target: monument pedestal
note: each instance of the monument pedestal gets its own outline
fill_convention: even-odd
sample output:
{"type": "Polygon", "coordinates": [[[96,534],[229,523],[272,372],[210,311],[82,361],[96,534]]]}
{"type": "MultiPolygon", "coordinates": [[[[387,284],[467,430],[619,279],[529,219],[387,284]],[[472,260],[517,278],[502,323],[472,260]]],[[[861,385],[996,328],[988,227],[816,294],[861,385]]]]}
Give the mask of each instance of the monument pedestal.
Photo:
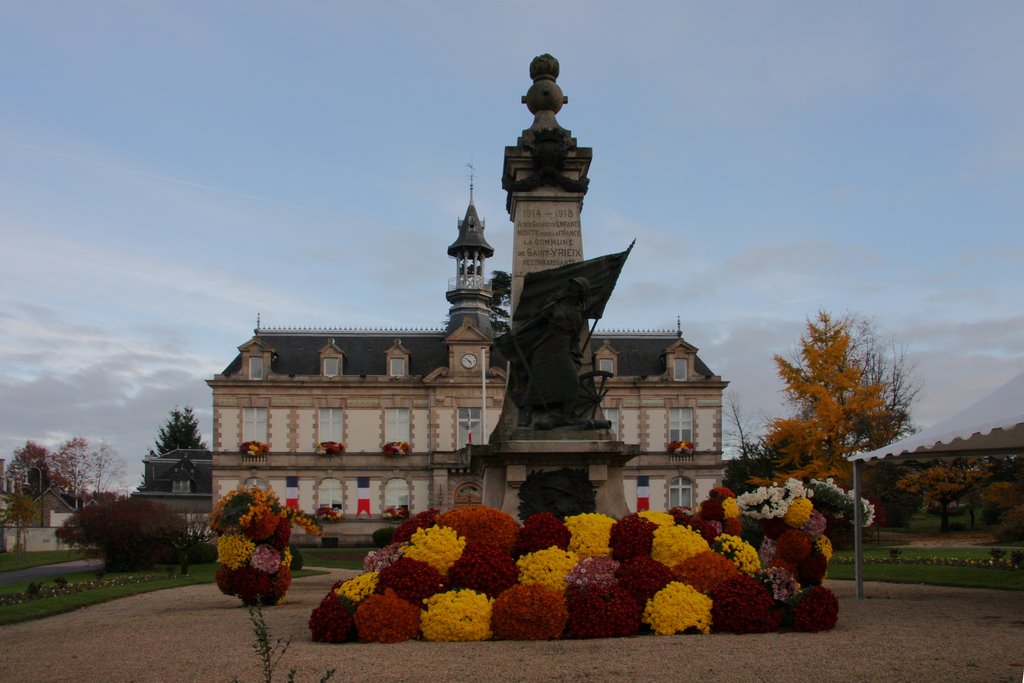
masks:
{"type": "Polygon", "coordinates": [[[523,519],[520,494],[524,484],[534,490],[530,505],[537,512],[537,506],[548,507],[536,500],[536,486],[526,482],[537,482],[540,476],[552,476],[556,479],[545,484],[553,493],[551,507],[556,509],[544,509],[560,517],[578,512],[562,507],[573,496],[559,489],[564,485],[557,479],[564,470],[569,470],[568,478],[588,483],[593,492],[593,511],[618,519],[630,513],[625,499],[622,472],[624,465],[638,454],[638,446],[607,439],[608,431],[591,431],[554,432],[516,430],[510,439],[496,444],[470,447],[470,467],[483,481],[483,504],[500,509],[518,519],[523,519]]]}

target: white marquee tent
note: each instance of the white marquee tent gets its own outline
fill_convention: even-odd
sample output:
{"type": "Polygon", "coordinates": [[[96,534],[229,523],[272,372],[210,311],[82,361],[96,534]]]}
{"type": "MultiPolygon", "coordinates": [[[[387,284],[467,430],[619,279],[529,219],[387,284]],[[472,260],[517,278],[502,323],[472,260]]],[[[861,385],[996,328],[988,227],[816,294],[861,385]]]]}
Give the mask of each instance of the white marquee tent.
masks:
{"type": "MultiPolygon", "coordinates": [[[[856,506],[860,507],[861,470],[865,464],[875,460],[925,460],[937,458],[970,457],[1017,454],[1024,454],[1024,372],[966,409],[914,435],[879,449],[849,456],[854,465],[854,485],[856,506]]],[[[863,565],[861,516],[859,508],[855,517],[855,542],[857,598],[863,597],[862,566],[863,565]]]]}

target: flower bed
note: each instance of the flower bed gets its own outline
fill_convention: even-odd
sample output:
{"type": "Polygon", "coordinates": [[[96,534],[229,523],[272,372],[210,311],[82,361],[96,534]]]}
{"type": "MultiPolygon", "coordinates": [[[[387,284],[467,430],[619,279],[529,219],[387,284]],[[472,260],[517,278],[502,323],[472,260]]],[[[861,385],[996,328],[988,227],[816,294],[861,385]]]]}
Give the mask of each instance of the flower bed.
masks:
{"type": "Polygon", "coordinates": [[[695,516],[654,512],[628,516],[619,521],[600,514],[581,514],[559,520],[548,512],[528,517],[521,526],[507,514],[484,506],[471,506],[440,515],[434,509],[414,516],[396,531],[397,542],[367,558],[367,573],[333,587],[309,620],[313,640],[328,642],[351,640],[390,642],[418,638],[429,640],[541,639],[619,637],[647,634],[758,633],[785,628],[804,631],[829,630],[836,622],[838,604],[830,590],[820,586],[832,548],[813,517],[815,511],[806,487],[790,483],[779,492],[765,491],[753,518],[777,520],[781,526],[775,540],[767,537],[760,552],[738,535],[721,532],[723,526],[746,511],[730,490],[718,487],[695,516]]]}

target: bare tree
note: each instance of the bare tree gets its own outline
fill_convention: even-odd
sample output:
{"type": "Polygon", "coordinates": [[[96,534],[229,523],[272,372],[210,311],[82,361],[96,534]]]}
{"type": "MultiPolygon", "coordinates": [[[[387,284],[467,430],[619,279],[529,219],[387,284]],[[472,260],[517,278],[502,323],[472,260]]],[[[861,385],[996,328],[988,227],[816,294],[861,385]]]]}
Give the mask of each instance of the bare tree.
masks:
{"type": "Polygon", "coordinates": [[[920,382],[915,363],[910,359],[907,347],[892,337],[886,337],[879,334],[872,319],[860,315],[848,314],[845,319],[851,338],[850,354],[862,368],[862,384],[880,384],[883,388],[882,395],[885,402],[884,420],[863,424],[866,440],[876,449],[913,433],[917,430],[912,423],[911,410],[920,393],[920,382]]]}
{"type": "Polygon", "coordinates": [[[210,540],[213,534],[209,522],[209,515],[201,513],[187,513],[178,516],[179,522],[173,526],[168,533],[168,543],[179,553],[180,573],[183,577],[188,575],[189,561],[189,553],[192,548],[210,540]]]}
{"type": "Polygon", "coordinates": [[[90,450],[90,468],[92,472],[92,486],[93,492],[99,494],[106,493],[119,486],[122,482],[125,466],[125,462],[109,444],[102,442],[97,448],[90,450]]]}

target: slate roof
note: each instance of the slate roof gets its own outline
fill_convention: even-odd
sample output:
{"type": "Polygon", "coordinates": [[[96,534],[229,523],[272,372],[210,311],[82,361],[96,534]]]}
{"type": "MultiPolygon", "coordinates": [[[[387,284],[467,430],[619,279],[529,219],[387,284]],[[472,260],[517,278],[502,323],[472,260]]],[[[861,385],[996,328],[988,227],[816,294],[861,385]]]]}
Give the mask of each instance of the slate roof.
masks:
{"type": "MultiPolygon", "coordinates": [[[[258,339],[275,350],[270,371],[281,375],[311,376],[320,375],[319,351],[332,339],[345,355],[343,375],[387,375],[386,352],[398,341],[409,353],[409,375],[422,376],[448,364],[448,349],[443,331],[386,330],[382,331],[347,331],[259,330],[258,339]]],[[[664,350],[679,339],[676,332],[608,332],[596,331],[592,340],[592,349],[596,351],[607,340],[618,355],[617,376],[656,376],[666,372],[664,350]]],[[[494,348],[489,358],[489,366],[504,369],[507,360],[494,348]]],[[[709,379],[715,375],[698,356],[693,371],[709,379]]],[[[233,375],[241,371],[240,354],[223,370],[224,377],[233,375]]]]}
{"type": "Polygon", "coordinates": [[[145,473],[145,484],[137,488],[140,493],[172,493],[175,476],[178,472],[194,483],[195,487],[191,494],[212,494],[212,455],[210,451],[201,449],[178,449],[144,459],[145,473]]]}

